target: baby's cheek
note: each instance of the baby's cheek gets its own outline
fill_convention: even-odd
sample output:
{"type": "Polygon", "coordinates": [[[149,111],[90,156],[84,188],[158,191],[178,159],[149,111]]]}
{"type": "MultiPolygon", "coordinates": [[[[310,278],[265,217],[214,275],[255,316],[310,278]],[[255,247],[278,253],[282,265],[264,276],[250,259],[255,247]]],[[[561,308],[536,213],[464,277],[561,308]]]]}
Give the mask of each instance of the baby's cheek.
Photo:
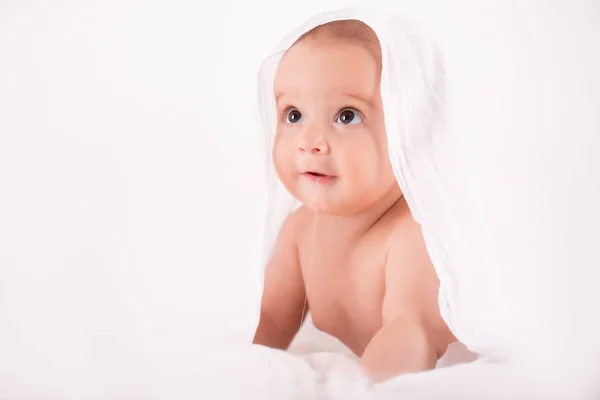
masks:
{"type": "Polygon", "coordinates": [[[286,169],[286,159],[288,163],[291,162],[289,155],[288,156],[289,151],[287,150],[286,141],[281,139],[276,139],[273,149],[273,155],[272,153],[274,165],[278,173],[279,173],[286,169]]]}
{"type": "Polygon", "coordinates": [[[367,186],[371,186],[377,179],[379,172],[379,162],[376,156],[376,154],[367,147],[361,147],[348,152],[348,156],[345,161],[346,170],[349,180],[357,184],[361,185],[363,189],[367,186]]]}
{"type": "Polygon", "coordinates": [[[275,170],[280,180],[289,192],[295,193],[295,187],[297,183],[295,180],[294,154],[288,150],[285,146],[277,146],[276,143],[273,153],[273,162],[275,170]]]}

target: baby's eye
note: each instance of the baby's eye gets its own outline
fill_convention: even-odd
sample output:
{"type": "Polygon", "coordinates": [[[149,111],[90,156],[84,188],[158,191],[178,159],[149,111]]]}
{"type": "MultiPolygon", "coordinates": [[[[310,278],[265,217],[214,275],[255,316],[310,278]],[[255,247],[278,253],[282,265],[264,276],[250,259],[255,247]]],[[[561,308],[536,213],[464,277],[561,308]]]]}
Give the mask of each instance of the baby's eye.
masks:
{"type": "Polygon", "coordinates": [[[299,122],[302,118],[302,114],[297,110],[296,109],[292,109],[287,112],[286,117],[286,122],[292,124],[299,122]]]}
{"type": "Polygon", "coordinates": [[[338,122],[344,124],[357,124],[362,122],[362,119],[359,113],[351,109],[345,109],[340,113],[336,122],[338,122]]]}

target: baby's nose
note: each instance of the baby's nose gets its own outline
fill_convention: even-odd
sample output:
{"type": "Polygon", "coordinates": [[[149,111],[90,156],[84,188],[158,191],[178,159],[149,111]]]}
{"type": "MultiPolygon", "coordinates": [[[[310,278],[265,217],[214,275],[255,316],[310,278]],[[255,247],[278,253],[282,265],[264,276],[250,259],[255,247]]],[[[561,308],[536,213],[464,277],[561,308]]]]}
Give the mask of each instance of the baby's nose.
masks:
{"type": "Polygon", "coordinates": [[[303,153],[307,153],[315,155],[324,154],[329,152],[329,147],[325,141],[321,138],[317,138],[313,140],[307,140],[305,139],[300,142],[298,149],[299,152],[303,153]]]}

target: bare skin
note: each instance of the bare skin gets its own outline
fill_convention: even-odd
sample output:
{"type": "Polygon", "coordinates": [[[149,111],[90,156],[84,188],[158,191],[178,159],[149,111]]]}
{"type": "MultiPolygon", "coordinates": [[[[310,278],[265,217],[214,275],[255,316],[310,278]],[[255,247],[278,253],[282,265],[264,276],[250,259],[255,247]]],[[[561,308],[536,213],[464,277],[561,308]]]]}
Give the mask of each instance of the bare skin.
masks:
{"type": "Polygon", "coordinates": [[[419,226],[413,219],[395,178],[387,154],[387,143],[379,85],[380,63],[373,50],[361,44],[329,40],[318,42],[311,40],[298,41],[286,54],[279,66],[275,81],[275,94],[280,115],[274,149],[274,163],[279,176],[288,191],[304,204],[289,217],[281,230],[278,242],[266,271],[260,321],[253,343],[286,350],[300,328],[303,312],[310,309],[315,327],[341,340],[360,358],[366,370],[375,381],[382,381],[399,374],[432,369],[451,343],[456,340],[440,316],[437,300],[439,282],[426,250],[419,226]],[[316,231],[314,230],[315,210],[318,210],[316,231]]]}

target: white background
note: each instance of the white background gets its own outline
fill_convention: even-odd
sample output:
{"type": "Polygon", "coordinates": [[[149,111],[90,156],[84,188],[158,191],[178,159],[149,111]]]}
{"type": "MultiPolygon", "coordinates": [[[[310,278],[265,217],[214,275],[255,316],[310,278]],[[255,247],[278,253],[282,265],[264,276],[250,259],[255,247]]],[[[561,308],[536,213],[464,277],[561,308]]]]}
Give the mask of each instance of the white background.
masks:
{"type": "MultiPolygon", "coordinates": [[[[113,397],[127,393],[148,364],[164,365],[166,369],[183,370],[220,343],[240,343],[251,340],[260,292],[259,273],[264,200],[263,155],[256,125],[254,98],[259,63],[284,33],[312,14],[350,3],[339,1],[217,1],[206,7],[202,2],[158,1],[86,2],[78,1],[30,2],[0,1],[0,398],[29,394],[113,397]]],[[[397,2],[427,20],[448,54],[448,71],[454,75],[455,118],[465,144],[462,148],[465,164],[472,166],[464,205],[471,210],[479,246],[473,254],[502,268],[497,281],[516,283],[510,293],[567,292],[552,310],[571,315],[577,301],[593,303],[594,281],[577,273],[598,265],[597,240],[599,189],[595,116],[598,112],[600,9],[598,1],[499,2],[434,0],[397,2]],[[530,285],[542,269],[555,271],[548,286],[534,290],[530,285]]],[[[524,307],[513,306],[526,317],[543,299],[524,307]]]]}

